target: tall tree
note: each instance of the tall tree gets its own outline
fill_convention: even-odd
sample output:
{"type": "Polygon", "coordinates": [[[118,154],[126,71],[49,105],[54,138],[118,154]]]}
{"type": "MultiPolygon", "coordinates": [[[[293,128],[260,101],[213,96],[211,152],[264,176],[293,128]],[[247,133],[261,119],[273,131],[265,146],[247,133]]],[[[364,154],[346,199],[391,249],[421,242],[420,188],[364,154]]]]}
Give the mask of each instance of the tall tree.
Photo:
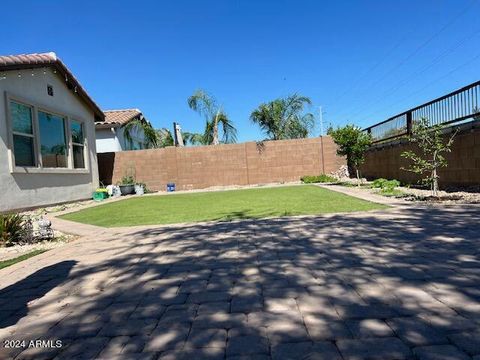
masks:
{"type": "Polygon", "coordinates": [[[314,115],[308,112],[304,114],[304,109],[306,105],[311,105],[310,98],[296,94],[283,98],[276,99],[267,103],[263,103],[256,109],[252,112],[250,117],[251,121],[259,125],[261,129],[265,132],[268,138],[272,140],[302,138],[306,138],[314,127],[314,115]]]}
{"type": "Polygon", "coordinates": [[[124,131],[124,136],[127,141],[131,144],[133,143],[132,133],[135,131],[143,131],[145,141],[144,142],[144,146],[147,148],[156,148],[159,144],[159,140],[157,132],[153,127],[149,121],[142,117],[139,117],[121,126],[124,131]]]}
{"type": "Polygon", "coordinates": [[[202,142],[204,144],[211,145],[216,145],[220,144],[219,133],[219,125],[221,125],[223,133],[221,143],[235,143],[236,141],[237,131],[232,122],[227,115],[219,105],[214,97],[203,90],[200,89],[195,91],[193,95],[188,98],[188,104],[190,108],[198,113],[205,118],[205,129],[202,142]]]}

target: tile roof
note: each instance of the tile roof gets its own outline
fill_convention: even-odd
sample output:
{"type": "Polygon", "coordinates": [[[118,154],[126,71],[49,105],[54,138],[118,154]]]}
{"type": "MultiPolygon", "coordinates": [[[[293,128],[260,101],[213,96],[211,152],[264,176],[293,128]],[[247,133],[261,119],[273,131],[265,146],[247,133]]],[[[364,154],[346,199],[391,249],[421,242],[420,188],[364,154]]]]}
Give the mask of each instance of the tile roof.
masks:
{"type": "Polygon", "coordinates": [[[104,115],[100,108],[88,94],[64,63],[60,60],[54,52],[50,52],[46,53],[38,53],[14,55],[0,56],[0,71],[6,71],[26,69],[42,67],[54,67],[64,79],[65,78],[67,87],[74,90],[94,111],[96,117],[96,121],[100,120],[103,121],[104,115]]]}
{"type": "Polygon", "coordinates": [[[105,121],[97,123],[96,122],[97,126],[118,125],[123,125],[129,122],[137,117],[142,115],[142,112],[138,109],[121,109],[117,110],[104,110],[105,116],[105,121]]]}

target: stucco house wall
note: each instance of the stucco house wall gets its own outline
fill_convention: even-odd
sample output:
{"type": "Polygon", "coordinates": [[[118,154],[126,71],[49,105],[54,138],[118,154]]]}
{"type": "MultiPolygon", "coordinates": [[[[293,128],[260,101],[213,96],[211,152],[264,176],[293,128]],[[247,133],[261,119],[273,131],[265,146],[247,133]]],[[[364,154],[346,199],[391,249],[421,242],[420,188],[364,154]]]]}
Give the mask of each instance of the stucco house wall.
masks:
{"type": "Polygon", "coordinates": [[[71,90],[65,85],[65,81],[50,67],[27,70],[6,71],[0,82],[0,211],[6,211],[40,206],[89,198],[94,190],[98,185],[98,173],[95,138],[94,111],[71,90]],[[10,163],[9,136],[7,125],[7,96],[16,97],[24,101],[83,121],[86,140],[86,154],[85,159],[86,169],[48,169],[26,168],[25,172],[14,172],[10,163]],[[47,85],[53,86],[54,96],[49,96],[47,92],[47,85]]]}
{"type": "MultiPolygon", "coordinates": [[[[129,145],[124,135],[124,129],[119,126],[108,128],[96,128],[96,143],[97,153],[116,152],[121,151],[132,150],[129,145]]],[[[145,148],[144,144],[145,140],[143,130],[134,128],[131,131],[131,137],[134,143],[134,145],[143,144],[143,146],[133,149],[136,150],[145,148]]]]}
{"type": "Polygon", "coordinates": [[[123,150],[115,129],[116,128],[105,128],[103,129],[96,129],[96,145],[97,153],[114,152],[122,151],[123,150]]]}

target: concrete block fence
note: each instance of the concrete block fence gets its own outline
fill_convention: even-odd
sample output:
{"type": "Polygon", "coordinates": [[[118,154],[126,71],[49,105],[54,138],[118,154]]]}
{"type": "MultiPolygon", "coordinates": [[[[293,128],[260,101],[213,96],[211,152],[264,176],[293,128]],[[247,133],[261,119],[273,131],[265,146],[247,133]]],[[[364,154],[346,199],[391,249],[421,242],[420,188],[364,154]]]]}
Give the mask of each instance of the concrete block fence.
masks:
{"type": "Polygon", "coordinates": [[[134,174],[138,182],[145,182],[149,189],[156,191],[166,189],[166,184],[173,182],[178,190],[186,190],[201,189],[216,186],[249,185],[298,181],[303,175],[316,175],[333,172],[346,163],[344,159],[336,155],[336,146],[330,137],[326,136],[316,138],[257,142],[211,146],[185,147],[169,147],[161,149],[154,149],[98,154],[100,179],[105,185],[118,182],[125,175],[134,174]]]}

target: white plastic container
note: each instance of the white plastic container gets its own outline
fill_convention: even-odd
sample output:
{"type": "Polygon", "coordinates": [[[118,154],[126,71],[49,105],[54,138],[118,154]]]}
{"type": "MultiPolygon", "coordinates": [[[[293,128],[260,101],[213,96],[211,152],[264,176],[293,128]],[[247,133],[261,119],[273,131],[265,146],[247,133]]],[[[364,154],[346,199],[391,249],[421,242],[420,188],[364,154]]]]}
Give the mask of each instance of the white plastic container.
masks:
{"type": "Polygon", "coordinates": [[[138,195],[143,195],[144,193],[144,187],[141,185],[136,184],[135,187],[135,194],[138,195]]]}

